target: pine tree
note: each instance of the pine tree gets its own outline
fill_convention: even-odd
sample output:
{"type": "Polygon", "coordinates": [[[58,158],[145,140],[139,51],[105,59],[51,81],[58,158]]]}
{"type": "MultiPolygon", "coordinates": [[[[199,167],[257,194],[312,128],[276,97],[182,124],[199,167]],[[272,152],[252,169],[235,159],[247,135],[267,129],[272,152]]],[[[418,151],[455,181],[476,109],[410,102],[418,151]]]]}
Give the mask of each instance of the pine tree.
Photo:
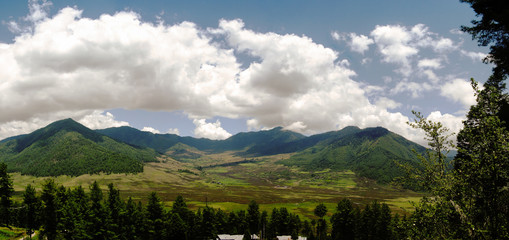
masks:
{"type": "Polygon", "coordinates": [[[327,213],[327,209],[325,205],[322,203],[320,203],[314,210],[314,212],[315,216],[319,217],[318,221],[317,222],[317,228],[316,232],[317,238],[319,240],[323,240],[327,238],[327,223],[323,218],[326,214],[327,213]]]}
{"type": "Polygon", "coordinates": [[[9,226],[10,222],[12,201],[11,197],[14,192],[12,182],[10,176],[7,172],[7,165],[4,163],[0,163],[0,226],[9,226]]]}
{"type": "Polygon", "coordinates": [[[57,235],[57,224],[58,226],[57,210],[61,207],[56,198],[57,187],[53,179],[48,179],[43,185],[42,190],[41,199],[43,203],[42,219],[41,223],[42,227],[41,235],[49,239],[56,239],[57,235]]]}
{"type": "Polygon", "coordinates": [[[103,202],[103,193],[96,181],[90,186],[90,199],[91,203],[88,218],[88,227],[87,234],[93,239],[108,239],[107,228],[108,230],[107,221],[108,216],[105,208],[103,202]]]}
{"type": "Polygon", "coordinates": [[[109,223],[110,239],[116,239],[121,238],[122,240],[124,234],[121,227],[123,223],[122,221],[124,213],[124,203],[121,199],[119,190],[115,188],[111,182],[108,186],[108,196],[107,203],[108,217],[109,223]]]}
{"type": "Polygon", "coordinates": [[[471,233],[472,237],[479,237],[491,239],[498,239],[509,236],[509,225],[507,205],[509,201],[509,195],[507,185],[509,181],[509,132],[504,123],[498,116],[501,108],[500,103],[508,98],[497,86],[485,85],[484,90],[478,90],[476,82],[472,80],[472,84],[476,92],[477,104],[471,107],[463,128],[458,135],[458,154],[455,159],[455,174],[460,183],[456,185],[454,198],[462,211],[465,224],[472,225],[471,233]]]}
{"type": "Polygon", "coordinates": [[[247,217],[248,224],[250,233],[258,233],[260,229],[259,225],[260,223],[260,218],[259,205],[255,202],[257,201],[252,200],[249,204],[248,206],[247,217]]]}
{"type": "Polygon", "coordinates": [[[338,203],[336,211],[331,218],[332,229],[331,236],[333,240],[346,239],[355,239],[355,218],[354,211],[352,203],[349,199],[343,199],[338,203]]]}
{"type": "Polygon", "coordinates": [[[147,228],[148,232],[147,239],[162,239],[164,227],[163,222],[163,209],[162,204],[156,192],[152,192],[149,196],[148,201],[145,212],[146,212],[146,223],[145,227],[147,228]]]}
{"type": "Polygon", "coordinates": [[[29,184],[26,188],[23,194],[23,205],[25,209],[25,222],[24,226],[27,234],[31,240],[33,232],[34,234],[37,229],[38,230],[40,225],[39,216],[41,208],[41,200],[37,197],[35,188],[29,184]]]}

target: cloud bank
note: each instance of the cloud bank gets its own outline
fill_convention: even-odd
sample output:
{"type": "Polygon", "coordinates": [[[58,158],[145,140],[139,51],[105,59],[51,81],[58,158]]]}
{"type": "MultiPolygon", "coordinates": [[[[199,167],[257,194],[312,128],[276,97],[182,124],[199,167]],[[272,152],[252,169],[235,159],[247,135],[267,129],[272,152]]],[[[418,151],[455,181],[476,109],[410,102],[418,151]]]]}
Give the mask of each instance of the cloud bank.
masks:
{"type": "MultiPolygon", "coordinates": [[[[20,31],[12,44],[0,43],[0,64],[4,67],[0,74],[0,123],[0,138],[28,132],[63,117],[73,117],[91,128],[100,128],[130,125],[126,122],[116,121],[113,115],[102,111],[115,108],[161,111],[184,111],[195,124],[195,136],[216,139],[224,139],[232,135],[221,127],[221,122],[209,123],[205,120],[217,116],[233,118],[248,118],[247,125],[252,130],[280,126],[306,134],[335,130],[351,125],[366,127],[383,126],[412,140],[419,141],[421,134],[407,126],[408,117],[398,112],[389,112],[401,104],[383,96],[372,102],[367,95],[379,88],[352,80],[356,74],[338,52],[314,42],[311,38],[292,34],[261,33],[246,29],[242,20],[220,20],[217,28],[203,29],[191,22],[173,24],[144,22],[137,13],[123,11],[113,15],[105,14],[96,19],[84,18],[80,9],[66,7],[50,18],[41,12],[47,4],[31,10],[31,31],[20,31]],[[243,67],[237,53],[247,54],[254,59],[243,67]]],[[[385,62],[400,65],[399,72],[406,77],[412,69],[410,61],[431,38],[434,51],[443,52],[455,48],[448,39],[435,39],[424,25],[417,25],[410,29],[400,26],[377,26],[369,36],[349,34],[351,50],[362,54],[375,44],[385,62]]],[[[432,70],[441,68],[441,59],[424,59],[417,65],[433,77],[432,70]]],[[[399,90],[423,89],[426,85],[405,83],[399,90]]],[[[469,105],[470,99],[452,95],[452,100],[469,105]]],[[[156,129],[145,127],[144,131],[159,133],[156,129]]],[[[178,134],[178,129],[170,129],[169,132],[178,134]]],[[[455,124],[462,119],[457,117],[455,124]]],[[[445,84],[444,91],[450,86],[445,84]]]]}

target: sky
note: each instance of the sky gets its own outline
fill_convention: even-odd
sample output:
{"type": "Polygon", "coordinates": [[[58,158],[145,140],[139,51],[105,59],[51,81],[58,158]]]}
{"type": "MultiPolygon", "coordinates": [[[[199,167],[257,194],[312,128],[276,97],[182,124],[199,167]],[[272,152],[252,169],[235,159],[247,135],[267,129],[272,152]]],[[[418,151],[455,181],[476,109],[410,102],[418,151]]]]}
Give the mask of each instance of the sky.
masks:
{"type": "Polygon", "coordinates": [[[489,49],[478,46],[471,36],[460,31],[461,25],[468,25],[476,17],[469,5],[455,0],[327,0],[315,1],[293,0],[138,1],[132,0],[103,1],[95,0],[28,0],[0,0],[0,139],[31,132],[56,120],[71,118],[93,129],[128,126],[155,133],[166,133],[223,140],[239,132],[264,130],[279,126],[307,135],[342,129],[348,125],[362,128],[382,126],[413,141],[424,144],[423,133],[407,125],[413,119],[412,110],[418,111],[431,120],[440,121],[454,133],[458,132],[470,106],[476,102],[470,83],[471,77],[482,83],[490,76],[492,66],[481,63],[489,49]]]}

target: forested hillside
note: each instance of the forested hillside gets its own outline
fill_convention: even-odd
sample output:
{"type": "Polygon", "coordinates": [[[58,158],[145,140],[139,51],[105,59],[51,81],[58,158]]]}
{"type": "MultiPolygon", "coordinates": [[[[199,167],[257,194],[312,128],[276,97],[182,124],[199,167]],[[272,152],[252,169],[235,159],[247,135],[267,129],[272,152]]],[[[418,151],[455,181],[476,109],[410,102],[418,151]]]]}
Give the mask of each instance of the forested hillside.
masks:
{"type": "Polygon", "coordinates": [[[288,160],[280,161],[285,165],[301,167],[310,170],[321,170],[329,168],[337,171],[346,170],[352,170],[362,177],[370,178],[376,180],[380,183],[388,183],[396,177],[400,176],[404,173],[396,163],[408,163],[412,165],[416,165],[418,161],[415,154],[411,149],[415,149],[418,153],[424,152],[425,148],[419,145],[409,141],[400,136],[380,127],[361,130],[357,128],[350,127],[343,130],[339,131],[330,138],[325,139],[310,147],[298,153],[288,160]]]}
{"type": "Polygon", "coordinates": [[[95,132],[70,119],[66,119],[51,124],[30,134],[9,140],[0,144],[0,160],[8,165],[10,170],[36,176],[46,176],[69,175],[73,176],[103,172],[110,173],[133,173],[143,171],[143,162],[155,160],[156,154],[154,150],[130,146],[95,132]]]}

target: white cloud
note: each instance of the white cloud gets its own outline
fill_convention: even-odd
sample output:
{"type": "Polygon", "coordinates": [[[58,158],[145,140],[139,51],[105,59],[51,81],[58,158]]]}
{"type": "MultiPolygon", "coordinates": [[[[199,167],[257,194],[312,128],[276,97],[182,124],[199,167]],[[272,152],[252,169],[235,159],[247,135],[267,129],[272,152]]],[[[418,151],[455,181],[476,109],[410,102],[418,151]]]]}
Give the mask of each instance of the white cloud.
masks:
{"type": "Polygon", "coordinates": [[[338,31],[333,31],[332,33],[331,31],[331,36],[334,40],[339,41],[341,41],[345,39],[344,36],[337,32],[338,31]]]}
{"type": "Polygon", "coordinates": [[[464,56],[468,57],[474,62],[479,62],[483,60],[483,59],[487,57],[487,54],[482,52],[476,52],[461,50],[461,54],[464,56]]]}
{"type": "Polygon", "coordinates": [[[364,35],[358,35],[354,33],[350,33],[349,38],[350,36],[351,42],[350,40],[349,45],[352,51],[358,52],[362,54],[369,49],[369,46],[374,43],[374,41],[368,37],[364,35]]]}
{"type": "Polygon", "coordinates": [[[419,51],[418,49],[410,44],[410,42],[412,39],[412,35],[404,26],[394,25],[378,26],[369,34],[374,38],[374,41],[378,47],[380,53],[384,56],[383,60],[386,62],[399,64],[401,67],[398,71],[405,76],[410,75],[411,71],[410,57],[417,54],[419,51]]]}
{"type": "Polygon", "coordinates": [[[78,122],[79,122],[85,126],[92,129],[102,129],[114,127],[129,126],[129,123],[124,121],[119,121],[115,120],[114,116],[109,112],[104,112],[99,110],[95,110],[97,111],[94,111],[90,114],[85,116],[78,120],[78,122]]]}
{"type": "Polygon", "coordinates": [[[419,60],[418,65],[419,68],[423,68],[438,69],[442,68],[441,61],[442,60],[438,58],[430,59],[427,58],[419,60]]]}
{"type": "MultiPolygon", "coordinates": [[[[80,9],[64,8],[55,15],[38,18],[32,32],[18,35],[12,44],[0,44],[0,65],[5,66],[0,73],[0,113],[0,136],[8,136],[14,132],[23,132],[61,118],[70,117],[87,121],[89,126],[102,127],[117,124],[112,116],[89,109],[145,109],[155,111],[185,111],[196,125],[195,136],[222,140],[232,135],[221,127],[220,122],[208,123],[204,120],[217,116],[248,119],[248,128],[255,129],[283,126],[307,134],[339,129],[351,125],[366,127],[383,126],[407,137],[418,136],[405,123],[409,119],[402,114],[387,111],[399,105],[386,99],[373,104],[366,96],[381,89],[364,85],[351,79],[357,74],[350,68],[347,60],[340,60],[338,52],[317,43],[308,37],[291,34],[261,33],[246,28],[241,20],[221,20],[217,29],[201,29],[193,23],[185,22],[173,25],[157,24],[142,21],[138,14],[131,12],[119,12],[113,15],[105,14],[96,19],[84,18],[80,9]],[[236,54],[240,52],[255,58],[242,69],[236,54]]],[[[426,31],[419,27],[412,32],[401,26],[378,26],[370,35],[386,61],[411,68],[412,57],[418,53],[415,38],[426,31]]],[[[432,87],[418,83],[405,83],[410,86],[400,86],[416,95],[432,87]]],[[[364,41],[359,50],[369,45],[370,39],[361,37],[364,41]]]]}
{"type": "Polygon", "coordinates": [[[413,98],[416,98],[421,96],[423,92],[433,89],[432,85],[426,82],[421,82],[423,83],[417,82],[413,82],[403,81],[403,82],[396,83],[398,84],[390,91],[393,93],[398,93],[409,92],[413,98]]]}
{"type": "Polygon", "coordinates": [[[178,128],[171,128],[165,133],[171,134],[180,135],[180,132],[178,128]]]}
{"type": "Polygon", "coordinates": [[[143,127],[141,131],[149,132],[155,134],[160,134],[160,131],[151,127],[143,127]]]}
{"type": "Polygon", "coordinates": [[[46,19],[48,14],[49,9],[52,5],[52,1],[42,0],[39,4],[39,0],[28,0],[28,5],[30,13],[29,15],[25,17],[25,20],[35,23],[40,21],[46,19]]]}
{"type": "Polygon", "coordinates": [[[394,109],[401,106],[401,103],[399,103],[391,99],[385,97],[381,97],[376,101],[376,105],[381,108],[384,109],[394,109]]]}
{"type": "MultiPolygon", "coordinates": [[[[441,122],[443,126],[449,129],[449,133],[453,134],[457,134],[463,128],[463,124],[462,121],[466,119],[465,118],[464,116],[460,117],[449,114],[443,114],[439,111],[433,111],[435,112],[431,112],[428,116],[427,119],[435,122],[441,122]]],[[[456,141],[456,137],[452,136],[451,140],[456,141]]]]}
{"type": "Polygon", "coordinates": [[[469,81],[462,79],[454,79],[448,82],[441,86],[441,90],[440,94],[445,97],[457,102],[462,103],[465,108],[469,108],[472,105],[476,103],[475,94],[474,96],[474,91],[469,81]]]}
{"type": "Polygon", "coordinates": [[[200,138],[206,138],[214,140],[221,140],[229,138],[232,135],[222,128],[221,125],[220,121],[218,120],[214,123],[208,123],[207,124],[206,119],[194,119],[193,122],[196,127],[194,131],[194,133],[195,137],[200,138]]]}

